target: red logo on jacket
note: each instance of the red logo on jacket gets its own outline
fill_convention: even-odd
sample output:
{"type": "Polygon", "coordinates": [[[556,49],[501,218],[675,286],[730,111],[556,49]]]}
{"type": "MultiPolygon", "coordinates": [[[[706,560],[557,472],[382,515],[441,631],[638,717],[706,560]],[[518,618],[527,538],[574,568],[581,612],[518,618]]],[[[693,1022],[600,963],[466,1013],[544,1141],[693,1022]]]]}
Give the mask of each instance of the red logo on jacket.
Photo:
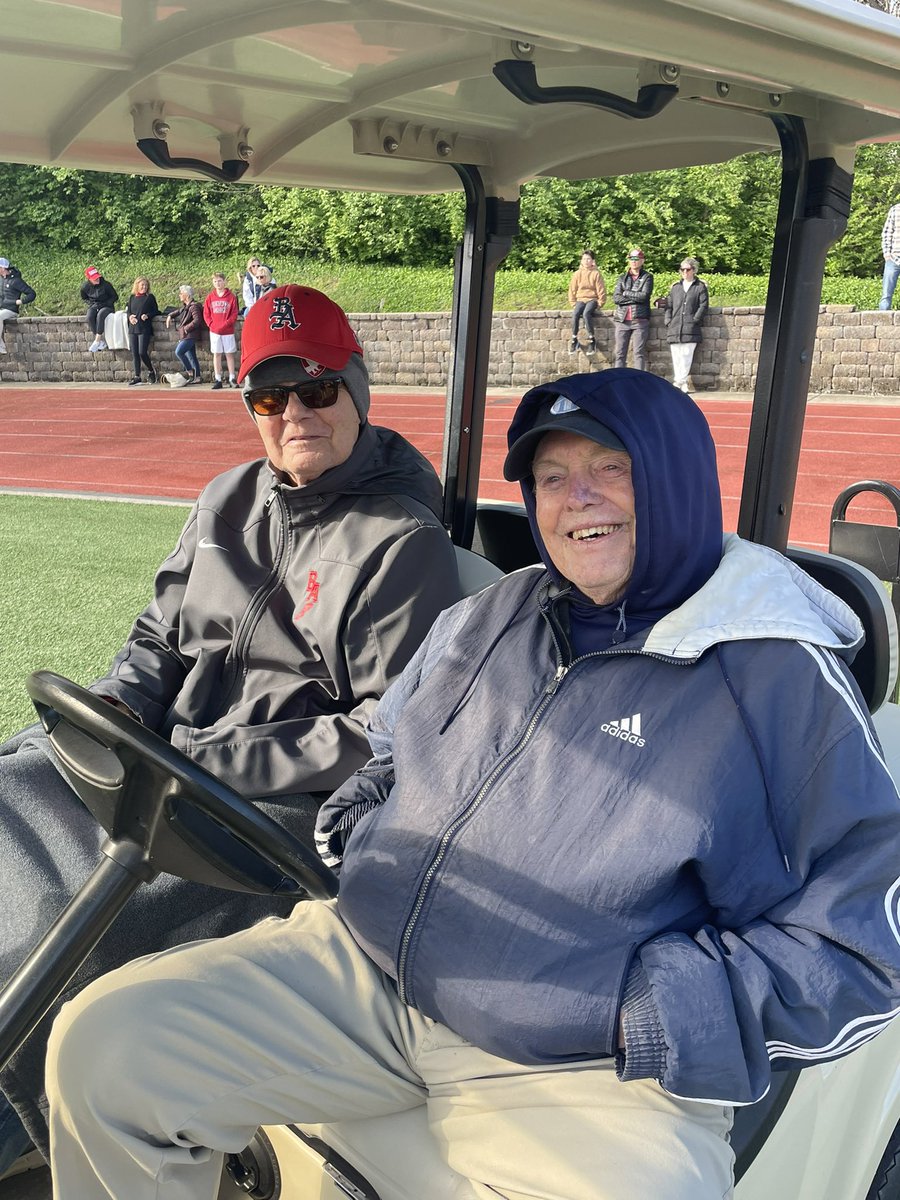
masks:
{"type": "Polygon", "coordinates": [[[298,620],[307,614],[317,602],[319,597],[319,582],[317,573],[314,569],[309,571],[303,607],[296,614],[294,619],[298,620]]]}

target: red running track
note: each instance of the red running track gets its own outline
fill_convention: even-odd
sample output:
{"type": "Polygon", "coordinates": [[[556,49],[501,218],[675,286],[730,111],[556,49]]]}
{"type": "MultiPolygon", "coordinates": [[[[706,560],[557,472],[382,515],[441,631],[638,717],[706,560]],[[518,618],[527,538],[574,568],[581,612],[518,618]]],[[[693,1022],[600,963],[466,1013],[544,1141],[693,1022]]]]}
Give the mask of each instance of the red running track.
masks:
{"type": "MultiPolygon", "coordinates": [[[[142,387],[139,393],[125,388],[23,387],[8,385],[0,389],[0,416],[4,433],[0,451],[0,487],[172,499],[191,501],[214,474],[260,453],[259,440],[237,392],[142,387]]],[[[834,498],[845,485],[870,477],[900,484],[900,404],[813,403],[808,411],[791,530],[791,542],[822,548],[827,547],[830,513],[834,498]]],[[[749,400],[699,396],[698,400],[709,421],[716,441],[727,529],[736,526],[750,414],[749,400]]],[[[373,397],[371,419],[403,432],[440,469],[444,401],[443,394],[379,390],[373,397]]],[[[480,492],[483,498],[520,500],[519,488],[502,480],[505,434],[518,397],[494,395],[488,399],[480,492]]],[[[862,497],[850,509],[853,519],[894,524],[893,510],[882,500],[862,497]]]]}

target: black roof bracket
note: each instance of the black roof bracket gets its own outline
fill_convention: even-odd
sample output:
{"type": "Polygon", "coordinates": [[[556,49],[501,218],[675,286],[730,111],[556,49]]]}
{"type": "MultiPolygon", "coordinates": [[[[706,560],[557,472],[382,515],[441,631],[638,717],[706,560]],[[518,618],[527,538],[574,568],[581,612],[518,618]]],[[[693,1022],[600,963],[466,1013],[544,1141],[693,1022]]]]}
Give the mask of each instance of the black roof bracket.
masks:
{"type": "Polygon", "coordinates": [[[512,59],[495,62],[493,73],[503,86],[521,101],[531,105],[556,103],[581,104],[596,107],[628,119],[646,119],[657,115],[678,95],[678,87],[673,84],[646,84],[639,89],[636,101],[591,87],[569,86],[543,87],[537,83],[536,68],[532,62],[512,59]]]}

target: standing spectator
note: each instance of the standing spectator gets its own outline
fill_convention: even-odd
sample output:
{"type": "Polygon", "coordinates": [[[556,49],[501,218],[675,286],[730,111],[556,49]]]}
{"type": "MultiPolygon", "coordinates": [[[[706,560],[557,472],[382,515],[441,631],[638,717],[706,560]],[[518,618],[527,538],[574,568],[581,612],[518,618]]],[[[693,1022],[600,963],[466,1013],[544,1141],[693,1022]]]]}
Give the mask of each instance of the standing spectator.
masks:
{"type": "MultiPolygon", "coordinates": [[[[260,293],[258,283],[257,273],[260,267],[264,266],[257,255],[251,255],[248,261],[246,271],[243,277],[242,286],[242,292],[244,308],[244,314],[248,311],[259,297],[260,293]]],[[[275,287],[275,281],[270,268],[266,267],[270,275],[270,281],[275,287]]]]}
{"type": "Polygon", "coordinates": [[[884,260],[882,294],[879,304],[879,310],[890,310],[893,296],[900,274],[900,204],[895,204],[889,210],[882,231],[882,248],[884,260]]]}
{"type": "Polygon", "coordinates": [[[654,282],[653,275],[644,270],[644,254],[640,248],[635,247],[628,252],[628,270],[617,279],[614,290],[615,352],[614,366],[625,367],[629,343],[634,335],[633,354],[635,368],[647,370],[646,345],[649,331],[650,301],[654,282]]]}
{"type": "Polygon", "coordinates": [[[82,300],[88,304],[86,315],[87,325],[94,335],[89,351],[94,352],[108,349],[104,331],[106,319],[114,310],[119,298],[116,288],[104,278],[96,266],[88,266],[84,272],[86,282],[81,286],[80,295],[82,300]]]}
{"type": "Polygon", "coordinates": [[[237,388],[235,365],[236,342],[234,333],[238,312],[238,304],[234,293],[228,288],[225,274],[215,273],[212,277],[213,289],[204,300],[203,316],[210,333],[210,341],[215,379],[212,385],[213,390],[222,389],[222,354],[224,353],[229,373],[229,383],[232,388],[237,388]]]}
{"type": "Polygon", "coordinates": [[[572,316],[572,337],[569,352],[576,353],[579,348],[578,335],[579,322],[583,319],[585,330],[589,338],[586,353],[591,354],[596,351],[596,343],[593,322],[594,313],[605,304],[606,294],[605,282],[597,267],[592,251],[586,250],[581,257],[579,269],[574,272],[570,280],[568,292],[569,303],[574,306],[572,316]]]}
{"type": "Polygon", "coordinates": [[[193,288],[189,285],[182,285],[179,289],[180,309],[166,317],[167,328],[174,323],[179,335],[179,340],[175,348],[175,354],[184,369],[186,384],[199,384],[201,380],[201,373],[196,351],[196,340],[201,334],[205,326],[202,307],[194,298],[193,288]]]}
{"type": "Polygon", "coordinates": [[[35,291],[23,279],[20,272],[4,257],[0,257],[0,354],[6,354],[7,351],[3,335],[6,321],[16,319],[21,313],[22,306],[35,300],[35,291]]]}
{"type": "Polygon", "coordinates": [[[159,378],[152,365],[149,354],[150,343],[153,337],[153,318],[159,315],[159,308],[155,297],[150,290],[150,280],[146,277],[137,277],[134,282],[131,295],[126,306],[129,328],[129,340],[133,361],[133,377],[129,382],[129,386],[142,384],[141,371],[142,363],[147,369],[149,384],[156,384],[159,378]]]}
{"type": "Polygon", "coordinates": [[[665,303],[665,321],[672,360],[675,386],[684,392],[689,392],[688,379],[696,346],[702,339],[700,326],[708,311],[709,299],[707,286],[697,275],[699,264],[695,258],[685,257],[680,266],[681,278],[673,284],[665,303]]]}

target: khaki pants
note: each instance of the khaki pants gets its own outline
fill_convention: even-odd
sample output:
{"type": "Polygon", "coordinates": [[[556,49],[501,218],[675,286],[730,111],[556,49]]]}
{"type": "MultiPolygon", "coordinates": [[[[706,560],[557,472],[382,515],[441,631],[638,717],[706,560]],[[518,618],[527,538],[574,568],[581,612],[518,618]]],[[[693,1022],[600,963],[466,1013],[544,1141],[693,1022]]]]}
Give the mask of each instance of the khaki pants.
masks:
{"type": "Polygon", "coordinates": [[[224,1151],[240,1151],[259,1124],[328,1122],[394,1112],[425,1104],[429,1126],[449,1167],[470,1181],[472,1200],[501,1196],[518,1200],[718,1200],[731,1195],[730,1109],[676,1100],[654,1083],[619,1083],[607,1061],[529,1068],[481,1052],[440,1024],[401,1004],[392,984],[358,948],[331,903],[306,902],[286,920],[270,919],[244,932],[143,958],[100,980],[64,1008],[54,1027],[48,1060],[55,1200],[214,1200],[224,1151]]]}

